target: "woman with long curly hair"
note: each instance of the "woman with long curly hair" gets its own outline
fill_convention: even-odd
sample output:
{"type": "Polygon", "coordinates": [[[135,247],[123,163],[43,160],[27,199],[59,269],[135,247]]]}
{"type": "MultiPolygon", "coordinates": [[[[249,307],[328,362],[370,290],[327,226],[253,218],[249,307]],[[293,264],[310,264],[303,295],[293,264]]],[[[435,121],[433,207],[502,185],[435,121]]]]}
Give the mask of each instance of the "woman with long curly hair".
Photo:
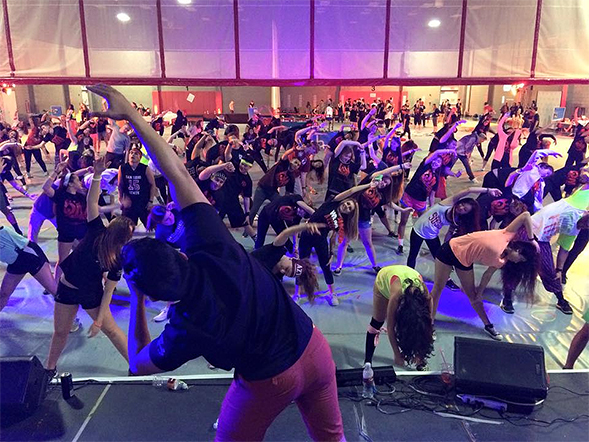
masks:
{"type": "Polygon", "coordinates": [[[410,267],[399,265],[391,265],[383,268],[378,274],[374,283],[373,298],[373,314],[367,330],[365,352],[365,364],[372,364],[372,360],[382,326],[387,322],[387,333],[393,352],[395,364],[401,366],[405,364],[416,364],[418,368],[424,367],[433,350],[432,298],[420,274],[410,267]]]}
{"type": "Polygon", "coordinates": [[[116,323],[110,310],[110,303],[113,292],[121,275],[120,253],[122,248],[132,237],[135,226],[128,217],[117,217],[106,228],[100,218],[98,202],[100,191],[101,174],[105,169],[104,158],[95,162],[93,179],[87,197],[86,209],[88,224],[87,232],[76,248],[59,265],[62,271],[55,297],[54,322],[54,331],[46,364],[46,368],[51,375],[55,376],[57,362],[67,342],[68,335],[77,312],[80,305],[94,321],[88,333],[91,338],[102,330],[124,358],[128,361],[126,336],[116,323]],[[103,287],[103,274],[108,273],[103,287]]]}
{"type": "Polygon", "coordinates": [[[454,238],[444,244],[440,249],[436,257],[434,285],[431,294],[434,301],[434,316],[437,311],[440,296],[443,289],[453,268],[459,277],[462,289],[468,297],[472,306],[484,324],[484,331],[496,340],[502,340],[502,335],[496,331],[489,319],[484,308],[481,288],[477,289],[474,278],[473,265],[478,264],[501,269],[503,284],[515,289],[520,283],[528,300],[534,300],[535,283],[539,267],[539,254],[537,244],[532,243],[534,237],[530,212],[524,212],[504,229],[488,231],[481,231],[454,238]],[[517,239],[520,228],[524,228],[529,241],[521,241],[517,239]]]}

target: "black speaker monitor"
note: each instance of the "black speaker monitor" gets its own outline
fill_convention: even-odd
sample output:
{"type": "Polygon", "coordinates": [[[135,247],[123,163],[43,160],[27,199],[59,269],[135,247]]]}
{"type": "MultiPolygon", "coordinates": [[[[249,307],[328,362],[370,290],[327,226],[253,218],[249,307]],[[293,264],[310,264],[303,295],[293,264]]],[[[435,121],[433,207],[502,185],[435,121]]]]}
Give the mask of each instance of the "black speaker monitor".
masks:
{"type": "Polygon", "coordinates": [[[44,400],[46,393],[49,379],[41,362],[36,356],[27,356],[25,357],[8,357],[0,358],[0,406],[2,413],[11,414],[29,413],[35,410],[44,400]]]}
{"type": "Polygon", "coordinates": [[[540,399],[546,399],[548,389],[543,347],[537,345],[517,344],[461,337],[455,337],[454,346],[454,356],[455,380],[457,392],[482,396],[491,396],[508,401],[531,404],[540,399]]]}

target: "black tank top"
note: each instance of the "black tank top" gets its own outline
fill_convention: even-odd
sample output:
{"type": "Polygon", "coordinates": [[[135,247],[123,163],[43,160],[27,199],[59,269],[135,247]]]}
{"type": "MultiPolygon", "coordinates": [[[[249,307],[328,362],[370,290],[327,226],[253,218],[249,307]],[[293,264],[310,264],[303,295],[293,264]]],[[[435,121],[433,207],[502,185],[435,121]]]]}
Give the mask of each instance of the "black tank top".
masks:
{"type": "Polygon", "coordinates": [[[133,203],[145,203],[145,206],[149,200],[150,194],[150,185],[146,176],[147,166],[143,164],[140,164],[134,169],[127,163],[121,167],[122,186],[121,186],[126,196],[130,197],[133,203]]]}

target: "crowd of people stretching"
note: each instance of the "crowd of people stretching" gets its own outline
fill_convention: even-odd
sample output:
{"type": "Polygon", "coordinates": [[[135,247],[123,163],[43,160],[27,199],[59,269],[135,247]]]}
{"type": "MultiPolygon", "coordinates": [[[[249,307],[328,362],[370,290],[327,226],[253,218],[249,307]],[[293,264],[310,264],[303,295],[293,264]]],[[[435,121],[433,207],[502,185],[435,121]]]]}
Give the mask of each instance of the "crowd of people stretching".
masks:
{"type": "MultiPolygon", "coordinates": [[[[340,303],[333,279],[345,271],[350,242],[360,238],[374,275],[373,311],[366,335],[365,364],[370,364],[385,322],[395,365],[424,368],[433,350],[435,318],[443,287],[464,291],[491,339],[503,339],[486,314],[482,298],[493,274],[499,270],[503,289],[502,311],[513,315],[515,294],[533,303],[537,276],[556,299],[556,308],[568,316],[574,312],[562,293],[568,270],[589,240],[589,179],[586,156],[589,128],[577,125],[565,167],[554,171],[549,158],[561,155],[549,147],[557,140],[536,125],[527,128],[527,138],[515,156],[523,132],[509,111],[499,116],[495,135],[491,130],[492,109],[483,115],[472,132],[457,132],[464,122],[457,107],[445,108],[424,160],[411,164],[419,147],[412,139],[403,140],[408,124],[381,117],[381,105],[368,106],[362,119],[331,132],[316,118],[290,128],[277,119],[252,115],[244,133],[221,118],[191,124],[180,112],[166,140],[161,115],[152,117],[151,125],[115,88],[99,85],[87,88],[107,100],[104,110],[75,121],[69,113],[53,120],[49,115],[31,115],[27,124],[0,128],[1,178],[34,202],[25,238],[11,209],[8,192],[2,183],[0,207],[12,227],[0,227],[0,257],[8,266],[1,286],[0,309],[4,309],[21,279],[29,272],[55,300],[54,331],[45,368],[54,375],[80,305],[94,320],[88,334],[105,333],[136,375],[172,370],[201,355],[214,367],[235,370],[235,379],[222,405],[217,440],[260,440],[275,417],[295,400],[314,440],[343,440],[331,350],[324,337],[298,304],[317,301],[320,286],[316,263],[327,287],[324,298],[331,307],[340,303]],[[372,238],[374,214],[397,244],[397,256],[407,255],[406,265],[380,266],[372,238]],[[447,181],[462,176],[452,169],[459,159],[473,184],[478,184],[472,172],[471,157],[475,147],[490,167],[481,184],[448,196],[447,181]],[[130,291],[131,310],[128,334],[124,333],[111,315],[110,300],[122,275],[130,291]],[[57,228],[58,260],[53,271],[37,239],[43,222],[52,222],[57,228]],[[156,319],[169,321],[161,336],[151,341],[147,325],[145,297],[167,303],[156,319]],[[432,290],[426,286],[417,258],[424,240],[436,264],[432,290]],[[33,156],[47,177],[38,196],[28,192],[33,156]],[[235,240],[229,229],[239,229],[253,241],[247,249],[235,240]],[[55,145],[54,172],[47,172],[47,142],[55,145]],[[295,293],[286,293],[282,278],[294,278],[295,293]],[[140,221],[151,234],[137,239],[135,229],[140,221]],[[479,283],[475,282],[474,265],[487,267],[479,283]],[[258,166],[264,175],[254,184],[249,172],[258,166]],[[317,188],[326,186],[323,202],[317,205],[317,188]],[[551,242],[557,236],[558,251],[555,263],[551,242]],[[26,174],[20,173],[21,152],[25,159],[26,174]],[[416,217],[410,232],[405,232],[410,216],[416,217]],[[265,241],[270,227],[276,234],[273,240],[265,241]],[[106,155],[98,154],[102,142],[106,142],[106,155]],[[481,146],[491,135],[485,156],[481,146]],[[454,270],[460,285],[449,279],[454,270]],[[409,234],[408,251],[403,240],[409,234]]],[[[585,328],[574,339],[565,368],[571,368],[589,336],[585,328]]]]}

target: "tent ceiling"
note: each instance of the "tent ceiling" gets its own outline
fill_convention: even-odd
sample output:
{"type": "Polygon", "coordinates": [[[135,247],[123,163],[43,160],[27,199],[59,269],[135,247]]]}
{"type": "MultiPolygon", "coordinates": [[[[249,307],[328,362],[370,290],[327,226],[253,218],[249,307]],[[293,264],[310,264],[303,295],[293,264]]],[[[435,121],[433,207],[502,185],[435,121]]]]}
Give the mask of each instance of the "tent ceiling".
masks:
{"type": "Polygon", "coordinates": [[[589,82],[589,11],[585,0],[370,0],[77,0],[2,0],[0,19],[0,56],[0,77],[18,82],[54,83],[65,82],[84,84],[99,80],[127,84],[233,84],[237,85],[326,84],[461,84],[504,83],[513,81],[560,82],[589,82]],[[123,11],[130,19],[124,23],[116,18],[123,11]],[[438,28],[427,25],[433,20],[440,22],[438,28]]]}

